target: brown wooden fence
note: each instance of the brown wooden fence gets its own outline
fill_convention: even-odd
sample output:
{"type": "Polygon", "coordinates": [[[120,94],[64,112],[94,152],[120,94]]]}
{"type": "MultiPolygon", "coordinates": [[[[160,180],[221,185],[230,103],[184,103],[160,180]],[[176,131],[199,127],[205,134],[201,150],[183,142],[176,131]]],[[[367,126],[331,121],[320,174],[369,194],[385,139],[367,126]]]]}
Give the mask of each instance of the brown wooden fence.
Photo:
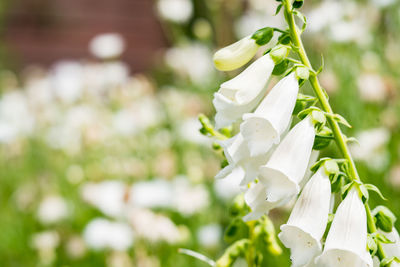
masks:
{"type": "Polygon", "coordinates": [[[33,63],[48,65],[60,59],[68,59],[91,58],[88,49],[88,44],[92,37],[100,33],[118,32],[126,39],[127,48],[123,56],[124,60],[129,63],[133,71],[141,71],[148,68],[154,54],[159,48],[164,46],[165,42],[160,25],[154,13],[153,0],[10,0],[10,7],[6,13],[4,37],[6,45],[22,66],[33,63]]]}

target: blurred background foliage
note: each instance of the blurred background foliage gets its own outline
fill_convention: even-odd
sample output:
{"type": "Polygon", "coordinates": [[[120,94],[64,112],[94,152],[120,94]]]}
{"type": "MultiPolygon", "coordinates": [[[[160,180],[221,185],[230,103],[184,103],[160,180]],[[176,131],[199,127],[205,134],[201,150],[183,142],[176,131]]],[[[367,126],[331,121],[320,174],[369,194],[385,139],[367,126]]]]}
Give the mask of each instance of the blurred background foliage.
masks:
{"type": "MultiPolygon", "coordinates": [[[[190,248],[216,260],[228,244],[241,236],[224,236],[224,231],[231,222],[229,207],[238,190],[223,181],[214,181],[213,177],[219,169],[221,160],[211,149],[212,141],[199,134],[198,113],[212,115],[214,111],[211,105],[212,93],[217,90],[220,83],[236,73],[218,73],[212,66],[212,52],[265,26],[285,27],[281,16],[273,16],[277,3],[272,0],[160,0],[152,2],[150,11],[162,30],[163,36],[157,39],[166,41],[146,59],[152,63],[139,71],[123,54],[133,49],[119,32],[96,35],[87,45],[88,57],[60,60],[44,66],[11,61],[12,43],[0,42],[0,92],[0,259],[3,266],[109,266],[113,267],[206,266],[203,262],[178,253],[178,247],[190,248]]],[[[385,204],[400,217],[400,33],[400,4],[394,0],[334,1],[311,1],[306,1],[302,11],[308,18],[308,26],[304,37],[306,47],[316,68],[321,64],[321,54],[325,61],[324,71],[320,76],[321,82],[330,95],[334,110],[346,117],[354,128],[344,130],[348,136],[356,136],[360,143],[351,145],[362,179],[378,186],[389,200],[385,204]]],[[[0,32],[5,33],[11,1],[0,1],[0,32]]],[[[275,257],[265,254],[265,266],[289,266],[288,255],[285,250],[283,256],[275,257]]],[[[288,215],[285,209],[272,211],[271,216],[277,226],[284,222],[288,215]]],[[[338,153],[333,144],[321,154],[338,153]]],[[[372,195],[372,204],[382,203],[376,195],[372,195]]],[[[245,266],[239,260],[235,266],[245,266]]]]}

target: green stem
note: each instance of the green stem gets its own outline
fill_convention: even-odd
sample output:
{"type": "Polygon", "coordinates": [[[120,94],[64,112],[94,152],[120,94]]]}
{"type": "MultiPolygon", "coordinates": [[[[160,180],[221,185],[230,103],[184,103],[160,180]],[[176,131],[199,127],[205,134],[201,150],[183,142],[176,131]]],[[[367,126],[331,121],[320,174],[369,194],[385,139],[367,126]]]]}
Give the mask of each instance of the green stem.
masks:
{"type": "MultiPolygon", "coordinates": [[[[293,44],[295,47],[294,49],[298,55],[302,63],[309,68],[313,69],[305,50],[304,46],[300,37],[299,31],[296,25],[293,12],[292,11],[292,6],[289,0],[283,0],[285,18],[289,27],[289,31],[293,44]]],[[[336,143],[343,156],[349,162],[349,171],[350,179],[357,181],[361,181],[359,176],[353,159],[348,148],[345,135],[343,134],[337,121],[336,121],[331,117],[327,117],[327,120],[333,132],[336,143]]],[[[317,77],[315,74],[311,74],[309,78],[310,83],[320,103],[323,110],[329,114],[333,114],[326,92],[321,86],[317,77]]],[[[375,233],[377,230],[368,204],[366,201],[365,206],[367,217],[368,227],[369,233],[375,233]]],[[[381,260],[385,258],[385,254],[381,244],[378,243],[378,256],[381,260]]]]}

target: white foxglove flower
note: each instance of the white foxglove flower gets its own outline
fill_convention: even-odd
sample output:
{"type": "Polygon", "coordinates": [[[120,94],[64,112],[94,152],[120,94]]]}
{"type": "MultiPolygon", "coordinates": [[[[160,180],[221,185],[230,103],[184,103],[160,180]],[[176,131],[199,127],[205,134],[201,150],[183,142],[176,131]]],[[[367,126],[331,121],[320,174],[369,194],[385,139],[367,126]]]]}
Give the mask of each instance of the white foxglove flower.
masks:
{"type": "Polygon", "coordinates": [[[215,118],[217,130],[218,129],[226,126],[241,118],[244,113],[249,112],[255,108],[265,93],[266,89],[266,85],[274,67],[274,62],[268,53],[254,62],[236,77],[221,84],[219,91],[214,94],[213,104],[217,112],[215,118]]]}
{"type": "Polygon", "coordinates": [[[263,184],[259,183],[251,183],[250,187],[244,195],[245,203],[251,208],[251,212],[242,218],[245,221],[249,221],[258,219],[265,214],[266,214],[272,209],[284,205],[292,199],[292,196],[278,201],[273,202],[266,200],[267,192],[267,188],[263,184]]]}
{"type": "Polygon", "coordinates": [[[215,66],[218,70],[225,71],[230,71],[239,68],[248,62],[253,58],[257,51],[259,47],[256,43],[255,39],[252,39],[251,36],[248,36],[236,42],[217,51],[214,55],[213,59],[215,66]]]}
{"type": "Polygon", "coordinates": [[[327,224],[330,205],[331,190],[331,186],[329,178],[325,171],[324,167],[321,167],[312,177],[305,186],[294,207],[287,223],[281,226],[282,231],[279,235],[280,239],[285,246],[291,249],[291,254],[292,266],[302,266],[306,264],[319,254],[322,249],[321,240],[327,224]]]}
{"type": "Polygon", "coordinates": [[[297,194],[300,189],[299,182],[303,179],[310,158],[315,136],[315,129],[310,117],[308,116],[300,122],[294,127],[290,131],[273,153],[267,164],[260,167],[260,174],[259,179],[267,188],[267,199],[272,202],[275,202],[297,194]]]}
{"type": "Polygon", "coordinates": [[[270,149],[272,145],[280,142],[280,136],[288,126],[291,120],[291,116],[295,106],[299,88],[298,82],[295,76],[295,73],[293,73],[283,79],[275,85],[253,113],[248,113],[243,115],[243,122],[240,127],[240,130],[249,148],[251,156],[256,156],[265,153],[270,149]]]}
{"type": "Polygon", "coordinates": [[[365,208],[357,192],[354,188],[348,194],[341,204],[339,205],[325,243],[324,252],[316,260],[317,266],[336,267],[372,267],[373,265],[372,259],[367,249],[367,224],[365,208]]]}
{"type": "Polygon", "coordinates": [[[227,140],[220,142],[221,145],[224,149],[224,153],[226,157],[229,164],[214,177],[218,179],[233,175],[237,176],[241,176],[241,181],[240,186],[245,186],[246,185],[257,177],[259,173],[259,166],[264,165],[267,161],[270,155],[265,154],[255,157],[251,157],[247,146],[243,139],[242,133],[238,133],[237,135],[227,140]]]}

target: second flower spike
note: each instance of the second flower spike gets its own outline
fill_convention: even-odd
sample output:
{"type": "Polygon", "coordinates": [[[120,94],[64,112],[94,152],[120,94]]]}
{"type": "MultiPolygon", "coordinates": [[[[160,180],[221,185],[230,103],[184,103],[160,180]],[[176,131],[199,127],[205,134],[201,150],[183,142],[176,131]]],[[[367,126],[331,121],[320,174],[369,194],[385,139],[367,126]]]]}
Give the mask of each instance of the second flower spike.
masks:
{"type": "Polygon", "coordinates": [[[253,113],[248,113],[243,115],[243,122],[240,127],[240,130],[249,148],[251,156],[256,156],[267,152],[273,144],[279,143],[281,134],[283,133],[288,126],[291,120],[291,116],[295,106],[299,88],[298,82],[295,76],[295,73],[291,73],[275,85],[253,113]]]}

